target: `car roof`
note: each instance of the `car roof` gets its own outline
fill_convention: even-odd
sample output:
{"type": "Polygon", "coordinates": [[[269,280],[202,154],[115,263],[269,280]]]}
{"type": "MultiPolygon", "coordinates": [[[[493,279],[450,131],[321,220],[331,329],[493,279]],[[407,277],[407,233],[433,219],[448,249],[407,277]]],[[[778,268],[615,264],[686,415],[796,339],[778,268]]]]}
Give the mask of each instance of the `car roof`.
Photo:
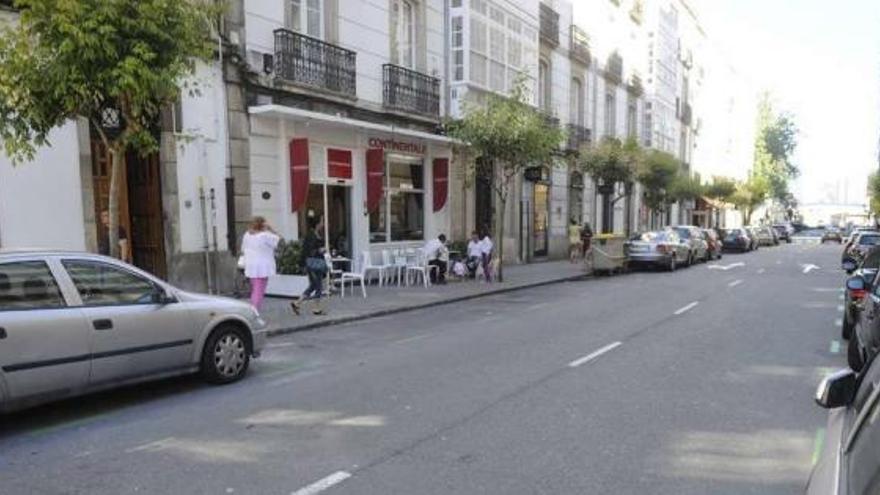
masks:
{"type": "Polygon", "coordinates": [[[24,258],[54,257],[61,256],[104,260],[119,261],[118,259],[109,257],[102,255],[88,252],[71,250],[46,249],[30,248],[14,248],[12,249],[0,249],[0,262],[24,258]]]}

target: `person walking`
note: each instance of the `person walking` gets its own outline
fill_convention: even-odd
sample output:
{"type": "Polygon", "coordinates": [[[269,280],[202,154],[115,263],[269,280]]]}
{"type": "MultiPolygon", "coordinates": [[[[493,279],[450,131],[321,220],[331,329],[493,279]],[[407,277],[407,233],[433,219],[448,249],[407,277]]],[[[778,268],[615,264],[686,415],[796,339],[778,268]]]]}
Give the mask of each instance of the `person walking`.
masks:
{"type": "Polygon", "coordinates": [[[593,235],[593,231],[589,223],[585,221],[580,233],[581,241],[581,256],[585,257],[591,246],[591,242],[593,235]]]}
{"type": "Polygon", "coordinates": [[[482,263],[485,279],[488,283],[492,281],[492,272],[491,268],[492,256],[494,248],[494,244],[488,232],[488,228],[484,228],[482,238],[480,241],[480,246],[482,259],[482,263]]]}
{"type": "Polygon", "coordinates": [[[320,221],[310,220],[309,227],[302,244],[302,265],[306,272],[309,280],[309,284],[300,301],[291,301],[291,307],[295,314],[299,315],[301,309],[300,304],[306,301],[313,301],[312,313],[316,315],[326,314],[322,304],[323,290],[323,283],[328,270],[327,262],[324,255],[324,245],[318,233],[322,230],[320,221]]]}
{"type": "Polygon", "coordinates": [[[268,282],[268,278],[276,273],[275,250],[280,240],[280,236],[273,230],[264,217],[256,216],[252,220],[247,231],[243,237],[241,246],[244,259],[244,268],[245,276],[249,279],[251,288],[250,299],[251,304],[259,311],[262,306],[268,282]]]}
{"type": "Polygon", "coordinates": [[[569,245],[570,263],[576,263],[582,256],[583,249],[582,245],[583,243],[582,236],[582,228],[577,223],[576,219],[572,217],[568,230],[569,245]]]}

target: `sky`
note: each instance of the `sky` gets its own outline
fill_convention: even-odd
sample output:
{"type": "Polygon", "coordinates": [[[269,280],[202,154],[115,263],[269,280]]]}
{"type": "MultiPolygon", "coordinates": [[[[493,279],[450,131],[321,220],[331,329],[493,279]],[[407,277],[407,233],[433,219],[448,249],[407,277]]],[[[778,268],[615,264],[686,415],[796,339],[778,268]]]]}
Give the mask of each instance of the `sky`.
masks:
{"type": "Polygon", "coordinates": [[[866,202],[866,176],[878,167],[878,142],[880,138],[880,0],[694,0],[708,36],[717,43],[739,73],[750,80],[757,90],[769,90],[778,108],[792,113],[800,129],[799,144],[795,160],[803,173],[792,188],[802,204],[837,200],[860,204],[866,202]]]}

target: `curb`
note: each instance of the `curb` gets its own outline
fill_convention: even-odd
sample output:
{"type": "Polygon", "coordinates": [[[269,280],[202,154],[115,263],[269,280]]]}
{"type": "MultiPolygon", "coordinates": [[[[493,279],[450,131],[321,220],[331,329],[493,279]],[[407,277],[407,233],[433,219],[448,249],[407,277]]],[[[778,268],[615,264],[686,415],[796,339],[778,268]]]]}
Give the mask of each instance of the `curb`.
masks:
{"type": "Polygon", "coordinates": [[[273,329],[266,332],[268,338],[272,338],[289,334],[313,330],[324,327],[334,326],[391,315],[451,304],[490,296],[561,283],[584,280],[593,277],[589,274],[581,274],[573,276],[531,283],[473,294],[401,307],[384,309],[357,315],[319,321],[297,326],[273,329]]]}

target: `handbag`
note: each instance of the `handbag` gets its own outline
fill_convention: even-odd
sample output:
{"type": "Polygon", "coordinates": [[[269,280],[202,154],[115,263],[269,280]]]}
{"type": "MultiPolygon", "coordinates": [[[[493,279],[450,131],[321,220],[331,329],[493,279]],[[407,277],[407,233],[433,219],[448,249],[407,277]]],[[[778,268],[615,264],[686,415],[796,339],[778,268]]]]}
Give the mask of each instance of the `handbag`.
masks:
{"type": "Polygon", "coordinates": [[[238,258],[237,263],[237,268],[243,271],[246,267],[246,262],[245,255],[243,254],[238,258]]]}
{"type": "Polygon", "coordinates": [[[327,265],[326,261],[322,258],[314,257],[310,257],[306,259],[306,267],[308,271],[317,273],[323,276],[327,271],[327,265]]]}

